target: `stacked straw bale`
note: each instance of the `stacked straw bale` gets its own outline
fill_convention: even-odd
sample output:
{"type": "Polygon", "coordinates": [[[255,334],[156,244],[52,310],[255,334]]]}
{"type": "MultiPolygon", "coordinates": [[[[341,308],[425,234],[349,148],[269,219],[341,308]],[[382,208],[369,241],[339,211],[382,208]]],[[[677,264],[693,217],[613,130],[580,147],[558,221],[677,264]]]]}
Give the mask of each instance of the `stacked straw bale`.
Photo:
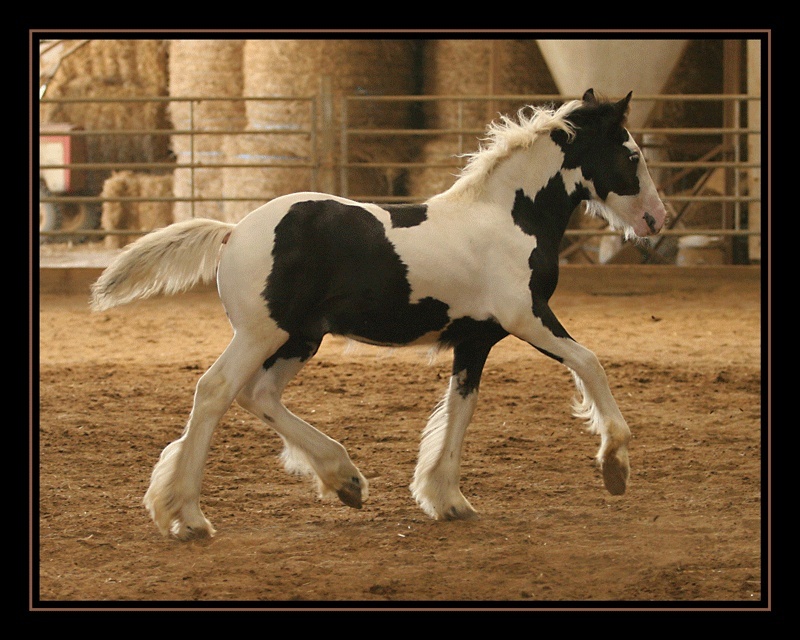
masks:
{"type": "MultiPolygon", "coordinates": [[[[243,85],[242,64],[243,40],[172,40],[170,44],[169,69],[170,77],[169,92],[171,97],[241,98],[243,85]]],[[[182,201],[175,202],[174,215],[176,221],[197,217],[227,220],[224,205],[223,171],[221,167],[198,168],[177,167],[174,178],[174,194],[176,198],[198,198],[211,200],[198,202],[182,201]]],[[[191,129],[202,132],[241,130],[246,124],[244,103],[239,100],[207,100],[196,102],[171,101],[170,114],[173,126],[178,131],[191,129]]],[[[228,134],[201,133],[193,136],[175,133],[172,138],[172,148],[179,164],[221,165],[226,161],[225,146],[228,134]]]]}
{"type": "MultiPolygon", "coordinates": [[[[64,59],[48,85],[45,98],[125,98],[165,96],[167,88],[167,53],[166,40],[91,40],[64,59]]],[[[165,129],[169,127],[165,105],[160,102],[41,104],[40,123],[71,123],[85,130],[140,130],[165,129]]],[[[150,134],[128,135],[108,135],[86,136],[87,161],[96,163],[113,162],[163,162],[169,160],[169,136],[150,134]]],[[[89,194],[98,194],[111,171],[88,171],[87,190],[89,194]]],[[[66,41],[63,50],[70,49],[77,41],[66,41]]]]}
{"type": "MultiPolygon", "coordinates": [[[[104,229],[123,230],[142,230],[147,231],[165,226],[173,222],[172,202],[129,202],[105,201],[102,207],[101,224],[104,229]]],[[[159,175],[136,173],[129,171],[114,172],[106,181],[101,194],[103,198],[170,198],[173,190],[173,174],[159,175]]],[[[105,236],[104,245],[109,248],[120,248],[136,239],[136,236],[116,235],[105,236]]]]}
{"type": "MultiPolygon", "coordinates": [[[[334,107],[334,128],[341,123],[340,104],[343,95],[407,95],[415,92],[414,60],[417,43],[413,41],[375,40],[247,40],[243,52],[244,95],[248,97],[291,96],[292,100],[246,101],[247,129],[256,133],[233,137],[226,142],[227,162],[245,164],[259,162],[286,166],[229,168],[224,173],[224,190],[229,197],[252,198],[248,201],[227,203],[236,219],[275,196],[292,192],[313,189],[328,189],[340,193],[345,190],[331,170],[325,177],[316,176],[309,165],[321,149],[313,149],[309,132],[314,124],[321,125],[321,113],[316,114],[317,122],[313,123],[314,112],[309,101],[301,99],[319,95],[322,77],[330,76],[334,107]]],[[[342,159],[337,130],[320,132],[334,137],[329,157],[352,161],[402,161],[410,158],[412,152],[394,137],[351,139],[347,157],[342,159]]],[[[348,119],[351,127],[377,128],[407,126],[408,104],[386,102],[351,108],[348,119]]],[[[386,171],[377,169],[350,171],[347,193],[353,197],[388,194],[393,187],[386,171]]]]}
{"type": "MultiPolygon", "coordinates": [[[[535,40],[429,40],[424,43],[423,53],[424,69],[424,90],[426,95],[453,96],[476,96],[542,94],[556,94],[557,89],[535,40]]],[[[478,139],[490,121],[497,118],[499,113],[514,116],[528,101],[464,101],[443,100],[426,103],[425,124],[428,129],[459,129],[473,131],[478,133],[448,134],[426,139],[422,146],[420,161],[434,165],[450,164],[449,167],[434,166],[416,171],[409,177],[410,193],[418,198],[424,198],[440,192],[451,186],[461,164],[456,156],[475,151],[478,145],[478,139]]]]}

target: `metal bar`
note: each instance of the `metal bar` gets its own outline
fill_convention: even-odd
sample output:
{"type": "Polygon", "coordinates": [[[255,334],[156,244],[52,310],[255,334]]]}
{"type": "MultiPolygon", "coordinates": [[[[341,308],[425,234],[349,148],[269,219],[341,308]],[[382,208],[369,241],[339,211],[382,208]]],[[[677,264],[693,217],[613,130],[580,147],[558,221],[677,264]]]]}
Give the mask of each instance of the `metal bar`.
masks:
{"type": "MultiPolygon", "coordinates": [[[[193,96],[147,96],[126,98],[42,98],[41,104],[190,102],[190,124],[188,129],[99,130],[48,131],[45,123],[38,134],[76,137],[103,136],[189,136],[191,162],[97,162],[41,164],[40,169],[61,169],[77,171],[108,171],[124,169],[146,171],[189,169],[191,177],[191,197],[112,197],[73,195],[42,197],[40,202],[71,204],[114,202],[127,203],[154,202],[190,202],[193,210],[196,203],[213,202],[267,200],[264,196],[206,198],[198,196],[195,181],[198,172],[205,169],[290,168],[312,170],[312,188],[321,181],[327,161],[324,149],[326,131],[319,131],[320,121],[336,123],[331,113],[325,118],[326,105],[318,102],[319,97],[252,96],[217,97],[193,96]],[[254,101],[308,102],[311,110],[311,127],[294,128],[198,130],[194,111],[200,102],[254,101]],[[237,163],[221,162],[206,164],[197,161],[195,144],[197,136],[286,135],[308,136],[311,142],[311,158],[303,162],[279,161],[237,163]]],[[[484,136],[485,129],[459,127],[436,129],[421,129],[348,127],[348,105],[354,102],[396,102],[417,103],[453,101],[459,115],[469,102],[516,101],[531,103],[563,102],[574,97],[548,94],[532,95],[511,94],[484,96],[344,96],[341,105],[341,122],[339,126],[339,157],[329,169],[339,171],[339,194],[349,195],[348,172],[354,169],[375,168],[409,170],[428,168],[455,169],[463,166],[463,162],[351,162],[347,158],[350,142],[355,137],[391,136],[416,137],[456,136],[462,153],[471,149],[469,139],[484,136]]],[[[760,231],[741,230],[742,208],[748,203],[761,203],[760,196],[742,193],[742,178],[746,172],[761,170],[761,163],[743,158],[738,145],[734,144],[732,159],[715,160],[708,154],[700,158],[683,161],[650,161],[648,166],[674,172],[663,188],[692,177],[696,171],[733,170],[735,178],[732,191],[722,195],[705,195],[674,193],[663,193],[663,201],[685,207],[692,203],[713,203],[732,204],[735,212],[734,229],[667,229],[661,232],[663,237],[693,235],[726,236],[760,236],[760,231]]],[[[666,134],[684,137],[699,136],[738,137],[762,135],[760,127],[741,127],[738,115],[733,121],[736,126],[685,128],[658,128],[646,127],[630,130],[635,134],[666,134]]],[[[672,102],[691,102],[706,101],[727,104],[738,114],[742,105],[759,101],[761,96],[730,94],[634,95],[633,100],[672,102]]],[[[41,232],[43,237],[70,237],[114,235],[142,235],[148,230],[77,230],[73,232],[41,232]]],[[[565,234],[570,237],[619,236],[617,232],[606,229],[569,229],[565,234]]],[[[379,195],[364,196],[375,203],[398,203],[420,201],[420,196],[379,195]]],[[[329,133],[335,136],[336,126],[331,126],[329,133]]]]}
{"type": "Polygon", "coordinates": [[[339,185],[340,191],[343,196],[349,197],[349,176],[344,163],[348,161],[349,156],[348,135],[346,124],[348,121],[348,101],[344,98],[341,102],[341,111],[342,111],[340,135],[340,157],[341,161],[339,185]]]}
{"type": "Polygon", "coordinates": [[[242,163],[166,163],[162,162],[144,163],[113,162],[105,163],[79,163],[57,164],[40,164],[39,168],[43,170],[48,169],[99,170],[122,169],[140,169],[144,170],[159,169],[193,168],[208,169],[235,168],[276,168],[312,168],[318,166],[313,160],[298,162],[264,162],[242,163]]]}
{"type": "Polygon", "coordinates": [[[128,135],[135,136],[147,135],[176,136],[182,136],[205,135],[210,136],[233,135],[310,135],[315,131],[311,129],[253,129],[249,130],[235,129],[193,129],[122,129],[104,130],[100,129],[63,131],[42,129],[38,132],[40,137],[52,136],[65,137],[122,136],[128,135]]]}
{"type": "MultiPolygon", "coordinates": [[[[348,101],[356,102],[365,101],[383,102],[388,101],[432,102],[437,101],[485,101],[489,100],[504,101],[522,101],[529,100],[535,102],[565,102],[570,100],[581,99],[582,95],[556,94],[499,94],[488,97],[473,95],[442,94],[442,95],[387,96],[369,95],[355,95],[347,96],[348,101]]],[[[714,102],[725,101],[758,101],[762,97],[749,94],[644,94],[638,95],[634,94],[631,101],[710,101],[714,102]]]]}
{"type": "MultiPolygon", "coordinates": [[[[718,236],[737,237],[760,236],[762,232],[744,229],[739,230],[733,229],[688,229],[678,230],[661,230],[660,235],[676,237],[691,236],[718,236]]],[[[78,230],[40,231],[39,235],[43,237],[78,236],[133,235],[143,235],[148,233],[152,230],[110,230],[100,229],[98,230],[78,230]]],[[[619,232],[606,229],[597,230],[589,229],[568,229],[564,234],[569,237],[594,236],[623,236],[619,232]]],[[[243,198],[239,200],[250,200],[255,198],[243,198]]],[[[210,198],[205,201],[214,201],[210,198]]]]}

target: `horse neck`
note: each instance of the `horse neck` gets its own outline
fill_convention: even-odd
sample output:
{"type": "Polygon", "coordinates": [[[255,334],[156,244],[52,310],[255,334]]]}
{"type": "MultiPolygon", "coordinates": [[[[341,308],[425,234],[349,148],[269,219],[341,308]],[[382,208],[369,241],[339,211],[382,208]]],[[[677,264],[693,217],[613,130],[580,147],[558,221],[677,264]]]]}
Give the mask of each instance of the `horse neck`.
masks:
{"type": "Polygon", "coordinates": [[[504,211],[513,211],[518,224],[525,224],[542,232],[546,230],[550,243],[560,243],[572,213],[586,194],[584,187],[580,186],[581,176],[580,170],[564,170],[562,166],[564,156],[560,148],[549,137],[545,136],[534,141],[529,147],[516,150],[500,161],[487,178],[482,198],[490,200],[504,211]],[[525,221],[517,219],[518,215],[526,217],[525,221]]]}
{"type": "Polygon", "coordinates": [[[534,198],[550,181],[560,171],[564,157],[558,146],[547,138],[536,139],[528,148],[521,148],[511,152],[507,157],[501,159],[488,175],[483,191],[484,197],[496,202],[501,202],[509,197],[513,198],[518,190],[522,189],[530,198],[534,198]]]}
{"type": "Polygon", "coordinates": [[[534,140],[529,146],[515,149],[480,166],[466,171],[450,189],[432,198],[430,202],[437,201],[449,204],[443,210],[461,212],[470,210],[470,206],[478,206],[483,217],[490,211],[504,218],[511,212],[517,225],[528,233],[536,236],[539,246],[547,245],[549,254],[559,245],[573,211],[589,194],[583,185],[580,169],[565,170],[562,166],[564,155],[560,148],[545,134],[534,140]]]}

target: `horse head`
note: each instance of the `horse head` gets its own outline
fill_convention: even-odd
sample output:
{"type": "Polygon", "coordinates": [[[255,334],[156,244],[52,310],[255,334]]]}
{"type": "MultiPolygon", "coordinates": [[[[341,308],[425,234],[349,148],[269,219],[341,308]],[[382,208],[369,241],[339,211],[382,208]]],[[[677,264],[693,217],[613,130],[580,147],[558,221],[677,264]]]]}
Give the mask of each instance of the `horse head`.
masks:
{"type": "Polygon", "coordinates": [[[582,103],[568,117],[575,129],[575,136],[569,137],[554,133],[553,138],[561,147],[565,155],[563,169],[580,169],[583,183],[591,194],[588,204],[588,213],[603,216],[613,227],[624,229],[627,236],[643,237],[659,233],[666,219],[666,210],[648,170],[640,149],[625,126],[632,92],[617,102],[601,101],[590,88],[583,96],[582,103]]]}

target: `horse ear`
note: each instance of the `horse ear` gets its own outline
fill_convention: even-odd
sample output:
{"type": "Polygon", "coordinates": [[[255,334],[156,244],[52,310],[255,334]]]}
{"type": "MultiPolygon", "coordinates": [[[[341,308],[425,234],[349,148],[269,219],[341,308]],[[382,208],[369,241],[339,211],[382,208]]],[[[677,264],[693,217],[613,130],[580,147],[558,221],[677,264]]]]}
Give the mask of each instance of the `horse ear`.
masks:
{"type": "Polygon", "coordinates": [[[629,104],[632,96],[632,90],[624,98],[615,104],[615,108],[621,119],[627,114],[629,108],[629,104]]]}
{"type": "Polygon", "coordinates": [[[583,95],[582,100],[587,103],[593,104],[597,104],[597,99],[594,93],[593,88],[589,88],[583,95]]]}

